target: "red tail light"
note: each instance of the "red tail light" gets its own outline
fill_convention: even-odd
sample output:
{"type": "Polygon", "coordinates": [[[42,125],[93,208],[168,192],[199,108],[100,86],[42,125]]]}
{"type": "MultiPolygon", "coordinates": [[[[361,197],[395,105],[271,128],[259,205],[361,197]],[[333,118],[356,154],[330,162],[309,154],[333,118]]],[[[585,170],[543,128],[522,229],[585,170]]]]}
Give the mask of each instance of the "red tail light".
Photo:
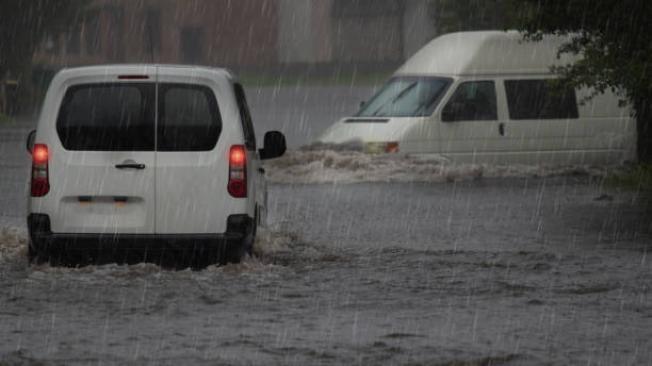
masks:
{"type": "Polygon", "coordinates": [[[227,188],[230,195],[236,198],[243,198],[247,197],[247,178],[246,169],[247,159],[246,150],[244,145],[233,145],[230,150],[229,157],[229,179],[227,188]]]}
{"type": "Polygon", "coordinates": [[[388,153],[398,153],[399,151],[399,143],[397,142],[387,142],[385,146],[385,152],[388,153]]]}
{"type": "Polygon", "coordinates": [[[50,191],[48,166],[49,160],[49,153],[47,145],[43,144],[35,144],[32,151],[32,164],[31,187],[31,197],[41,197],[46,195],[50,191]]]}

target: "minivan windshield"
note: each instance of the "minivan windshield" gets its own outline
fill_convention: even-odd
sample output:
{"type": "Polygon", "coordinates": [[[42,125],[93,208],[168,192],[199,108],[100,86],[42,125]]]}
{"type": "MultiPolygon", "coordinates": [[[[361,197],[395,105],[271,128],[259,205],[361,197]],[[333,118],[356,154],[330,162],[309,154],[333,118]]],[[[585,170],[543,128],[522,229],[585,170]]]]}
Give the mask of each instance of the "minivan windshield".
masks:
{"type": "Polygon", "coordinates": [[[367,103],[363,106],[356,116],[359,117],[417,117],[428,116],[432,114],[438,103],[453,79],[437,77],[426,77],[404,76],[391,78],[376,95],[367,103]]]}

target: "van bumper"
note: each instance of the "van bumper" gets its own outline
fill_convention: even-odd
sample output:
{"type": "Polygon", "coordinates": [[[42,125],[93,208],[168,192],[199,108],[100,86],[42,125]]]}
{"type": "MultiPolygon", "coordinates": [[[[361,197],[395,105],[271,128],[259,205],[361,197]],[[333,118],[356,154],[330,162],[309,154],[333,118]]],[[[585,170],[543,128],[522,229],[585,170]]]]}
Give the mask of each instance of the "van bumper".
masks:
{"type": "Polygon", "coordinates": [[[165,256],[169,259],[188,260],[195,262],[200,259],[209,263],[234,261],[238,261],[245,237],[250,234],[254,226],[254,219],[246,215],[233,215],[228,217],[227,226],[227,232],[215,234],[104,234],[52,233],[49,216],[41,214],[29,214],[28,219],[28,228],[30,239],[30,252],[34,253],[39,256],[54,256],[62,254],[81,254],[92,258],[111,257],[110,261],[120,261],[128,256],[141,257],[142,261],[156,261],[165,256]]]}

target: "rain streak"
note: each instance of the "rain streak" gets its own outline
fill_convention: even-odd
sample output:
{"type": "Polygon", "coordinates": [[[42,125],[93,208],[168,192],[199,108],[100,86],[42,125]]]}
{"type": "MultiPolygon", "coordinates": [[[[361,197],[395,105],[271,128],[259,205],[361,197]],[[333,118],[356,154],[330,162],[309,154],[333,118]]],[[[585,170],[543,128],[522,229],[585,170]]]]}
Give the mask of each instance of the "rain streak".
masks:
{"type": "Polygon", "coordinates": [[[652,136],[651,4],[645,1],[469,0],[0,0],[0,365],[651,365],[652,361],[652,136]]]}

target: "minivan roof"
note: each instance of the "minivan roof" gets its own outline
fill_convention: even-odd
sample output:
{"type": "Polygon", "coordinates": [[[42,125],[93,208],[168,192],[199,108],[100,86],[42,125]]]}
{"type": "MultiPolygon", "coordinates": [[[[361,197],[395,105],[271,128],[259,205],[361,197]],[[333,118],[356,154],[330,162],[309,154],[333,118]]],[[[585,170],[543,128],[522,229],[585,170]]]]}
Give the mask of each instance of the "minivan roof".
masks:
{"type": "Polygon", "coordinates": [[[414,55],[397,71],[395,75],[442,75],[461,76],[511,74],[551,74],[550,67],[564,65],[575,62],[578,58],[567,54],[558,55],[559,46],[569,41],[569,37],[555,36],[544,36],[542,40],[538,42],[524,41],[522,34],[516,31],[481,31],[479,32],[461,32],[447,34],[434,39],[414,55]]]}
{"type": "Polygon", "coordinates": [[[146,74],[154,72],[154,68],[158,68],[159,73],[167,74],[172,73],[190,74],[198,72],[208,72],[220,74],[229,79],[234,79],[233,75],[228,69],[203,66],[187,65],[161,64],[107,64],[105,65],[99,65],[65,68],[60,71],[60,74],[70,77],[91,76],[113,74],[123,74],[127,75],[132,74],[146,74]]]}

